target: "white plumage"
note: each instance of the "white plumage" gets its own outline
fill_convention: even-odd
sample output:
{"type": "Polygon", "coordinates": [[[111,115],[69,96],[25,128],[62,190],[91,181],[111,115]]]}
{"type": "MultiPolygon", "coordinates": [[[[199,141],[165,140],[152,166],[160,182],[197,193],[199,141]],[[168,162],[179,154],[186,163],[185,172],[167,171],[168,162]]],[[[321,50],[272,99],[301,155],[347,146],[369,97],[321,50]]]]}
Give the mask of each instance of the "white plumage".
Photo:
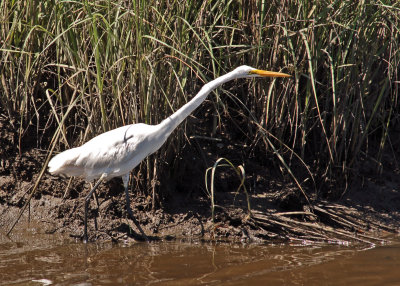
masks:
{"type": "Polygon", "coordinates": [[[141,123],[120,127],[97,136],[81,146],[67,150],[57,155],[51,159],[48,165],[50,174],[58,174],[84,177],[86,181],[90,181],[100,178],[86,197],[85,206],[84,239],[87,242],[87,217],[88,205],[90,198],[95,190],[103,179],[107,180],[111,178],[121,176],[124,184],[126,197],[126,207],[129,215],[145,238],[147,237],[133,216],[129,200],[128,184],[130,171],[140,163],[145,158],[159,149],[177,126],[202,103],[211,91],[224,83],[237,78],[264,77],[289,77],[289,75],[282,73],[258,70],[248,66],[240,66],[231,72],[216,79],[204,85],[196,96],[177,111],[158,125],[148,125],[141,123]]]}
{"type": "Polygon", "coordinates": [[[67,150],[55,156],[49,163],[49,172],[53,174],[61,174],[71,176],[80,176],[89,182],[99,178],[102,174],[106,174],[104,179],[108,179],[125,175],[131,171],[136,166],[146,157],[158,149],[165,142],[158,138],[160,134],[158,125],[148,125],[140,123],[138,124],[123,126],[101,134],[95,137],[81,146],[67,150]],[[150,142],[157,142],[157,146],[150,144],[150,142]]]}

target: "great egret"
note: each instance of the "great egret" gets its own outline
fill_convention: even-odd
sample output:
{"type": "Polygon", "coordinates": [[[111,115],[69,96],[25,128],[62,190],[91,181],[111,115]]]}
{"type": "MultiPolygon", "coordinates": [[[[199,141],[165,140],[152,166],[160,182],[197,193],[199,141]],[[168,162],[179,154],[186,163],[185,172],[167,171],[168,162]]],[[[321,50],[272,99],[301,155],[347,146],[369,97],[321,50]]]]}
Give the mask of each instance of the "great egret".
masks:
{"type": "Polygon", "coordinates": [[[223,84],[234,79],[242,78],[265,77],[290,77],[290,75],[282,73],[261,70],[246,66],[240,66],[232,71],[204,85],[196,96],[177,111],[157,125],[149,125],[141,123],[123,126],[99,135],[89,141],[81,146],[67,150],[59,154],[52,158],[48,165],[50,174],[59,174],[84,177],[86,181],[98,180],[85,199],[84,234],[83,239],[87,243],[87,221],[88,205],[91,197],[102,180],[108,180],[114,177],[122,177],[123,183],[125,188],[126,202],[126,207],[128,214],[146,240],[149,240],[134,217],[131,209],[128,188],[128,184],[130,171],[140,163],[145,158],[159,149],[177,126],[203,102],[211,91],[223,84]]]}

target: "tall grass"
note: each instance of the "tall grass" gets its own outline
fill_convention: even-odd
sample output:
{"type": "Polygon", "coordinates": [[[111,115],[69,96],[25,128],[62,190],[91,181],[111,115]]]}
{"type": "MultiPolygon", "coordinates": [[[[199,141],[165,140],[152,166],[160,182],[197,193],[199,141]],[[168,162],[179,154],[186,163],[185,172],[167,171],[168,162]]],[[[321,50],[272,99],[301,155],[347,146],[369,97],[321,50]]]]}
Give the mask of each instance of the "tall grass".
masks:
{"type": "MultiPolygon", "coordinates": [[[[351,175],[357,168],[360,158],[371,157],[381,166],[383,149],[390,141],[391,132],[399,122],[399,52],[400,4],[395,1],[320,1],[315,3],[308,1],[186,1],[101,1],[12,1],[2,0],[0,6],[0,73],[1,111],[18,130],[20,153],[28,134],[35,133],[36,147],[50,148],[53,143],[60,150],[79,145],[98,134],[121,125],[139,122],[151,124],[158,123],[190,99],[200,88],[203,83],[242,64],[282,71],[293,74],[292,80],[264,81],[239,81],[225,86],[226,92],[217,91],[209,98],[214,104],[215,119],[212,133],[217,132],[228,113],[240,114],[242,118],[239,129],[249,131],[248,144],[257,145],[258,156],[267,157],[275,156],[277,163],[285,166],[282,172],[291,173],[294,179],[298,178],[299,186],[312,175],[318,190],[327,182],[351,175]],[[226,100],[229,95],[236,105],[228,106],[226,100]],[[62,135],[55,137],[57,131],[62,135]]],[[[153,177],[164,170],[157,168],[157,162],[176,160],[174,155],[185,141],[184,132],[180,128],[156,156],[160,160],[148,160],[140,166],[137,177],[144,187],[150,186],[153,177]]]]}

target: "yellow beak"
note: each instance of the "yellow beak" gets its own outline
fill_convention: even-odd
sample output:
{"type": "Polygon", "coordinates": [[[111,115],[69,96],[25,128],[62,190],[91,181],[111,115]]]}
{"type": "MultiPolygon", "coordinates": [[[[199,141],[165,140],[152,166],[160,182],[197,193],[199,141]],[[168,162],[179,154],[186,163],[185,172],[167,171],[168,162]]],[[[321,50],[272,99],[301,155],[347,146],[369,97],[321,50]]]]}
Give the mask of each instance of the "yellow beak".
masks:
{"type": "Polygon", "coordinates": [[[263,77],[291,77],[291,75],[283,73],[270,71],[260,70],[252,70],[248,73],[252,74],[256,74],[263,77]]]}

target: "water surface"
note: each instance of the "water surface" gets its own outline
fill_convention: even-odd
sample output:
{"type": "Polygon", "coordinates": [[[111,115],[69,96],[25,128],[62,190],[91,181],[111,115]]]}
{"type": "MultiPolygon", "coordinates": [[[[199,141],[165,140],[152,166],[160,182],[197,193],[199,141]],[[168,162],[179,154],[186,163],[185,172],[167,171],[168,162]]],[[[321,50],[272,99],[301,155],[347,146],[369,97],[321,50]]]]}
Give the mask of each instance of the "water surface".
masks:
{"type": "Polygon", "coordinates": [[[400,285],[400,243],[393,243],[379,246],[359,245],[324,245],[294,244],[220,244],[193,242],[172,242],[138,243],[129,245],[105,243],[92,243],[86,244],[58,235],[43,234],[37,226],[31,225],[20,227],[8,238],[0,233],[0,285],[400,285]]]}

